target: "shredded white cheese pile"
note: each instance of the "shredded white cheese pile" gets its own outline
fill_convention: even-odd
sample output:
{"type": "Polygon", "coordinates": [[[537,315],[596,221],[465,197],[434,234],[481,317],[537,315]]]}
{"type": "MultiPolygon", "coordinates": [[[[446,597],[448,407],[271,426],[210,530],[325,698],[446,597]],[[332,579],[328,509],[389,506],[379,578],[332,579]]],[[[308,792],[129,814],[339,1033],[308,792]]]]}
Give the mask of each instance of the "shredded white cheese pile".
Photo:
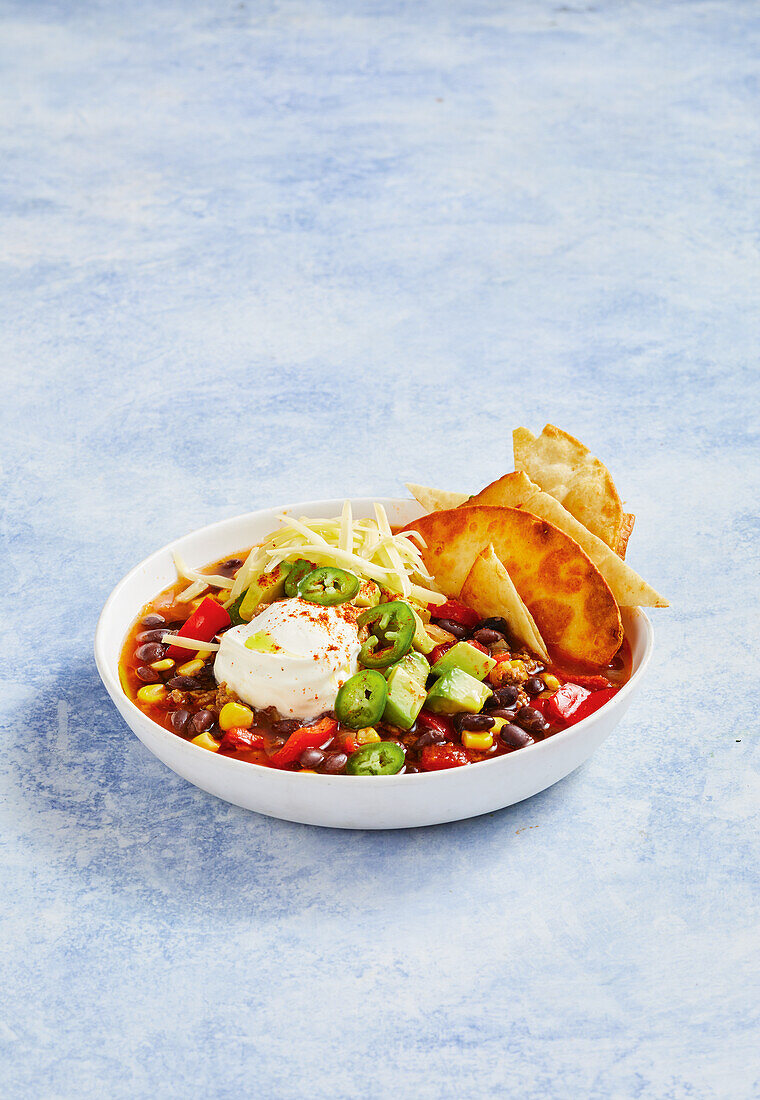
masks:
{"type": "Polygon", "coordinates": [[[168,645],[172,645],[205,654],[217,652],[220,647],[220,643],[202,641],[188,637],[184,637],[167,632],[162,635],[162,642],[168,645]]]}
{"type": "MultiPolygon", "coordinates": [[[[393,534],[384,508],[379,503],[374,505],[376,520],[365,518],[354,520],[350,503],[346,500],[340,518],[328,520],[320,519],[296,518],[282,512],[278,517],[284,528],[252,549],[238,572],[229,594],[228,605],[238,598],[258,576],[273,569],[282,562],[305,558],[319,565],[334,565],[345,568],[359,576],[379,583],[382,587],[423,604],[444,602],[446,597],[424,584],[434,579],[426,569],[415,539],[424,546],[424,538],[416,531],[393,534]]],[[[212,584],[218,579],[203,576],[203,580],[212,584]]],[[[186,572],[187,579],[196,579],[186,572]]]]}

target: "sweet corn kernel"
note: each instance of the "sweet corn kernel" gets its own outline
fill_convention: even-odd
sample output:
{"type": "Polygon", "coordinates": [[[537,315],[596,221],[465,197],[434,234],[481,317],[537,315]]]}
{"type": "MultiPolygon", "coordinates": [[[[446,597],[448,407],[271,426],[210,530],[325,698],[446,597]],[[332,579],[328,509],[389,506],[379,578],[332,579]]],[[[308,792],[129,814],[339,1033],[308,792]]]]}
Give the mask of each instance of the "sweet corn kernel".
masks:
{"type": "Polygon", "coordinates": [[[205,731],[192,739],[192,743],[210,751],[217,752],[221,745],[206,731],[205,731]]]}
{"type": "Polygon", "coordinates": [[[511,661],[505,662],[509,667],[517,671],[522,675],[526,675],[527,671],[524,662],[517,660],[509,660],[511,661]]]}
{"type": "Polygon", "coordinates": [[[462,743],[465,748],[481,752],[487,751],[493,747],[493,735],[491,730],[485,731],[480,733],[466,730],[462,734],[462,743]]]}
{"type": "Polygon", "coordinates": [[[191,601],[190,606],[193,610],[197,610],[200,605],[205,597],[201,596],[191,601]]]}
{"type": "Polygon", "coordinates": [[[234,702],[228,702],[223,707],[219,715],[219,724],[222,730],[227,730],[234,727],[240,727],[247,728],[251,726],[253,722],[253,713],[250,708],[242,704],[234,702]]]}
{"type": "Polygon", "coordinates": [[[494,734],[498,734],[507,723],[507,719],[499,717],[494,717],[494,724],[492,728],[489,732],[493,735],[494,734]]]}
{"type": "Polygon", "coordinates": [[[204,662],[201,660],[196,658],[180,666],[177,671],[179,675],[188,676],[192,676],[199,672],[204,666],[204,662]]]}
{"type": "Polygon", "coordinates": [[[163,684],[148,684],[140,688],[137,693],[137,697],[141,702],[148,703],[156,703],[162,701],[166,695],[166,690],[163,684]]]}
{"type": "Polygon", "coordinates": [[[559,680],[551,674],[545,673],[542,677],[547,689],[551,692],[558,690],[560,686],[559,680]]]}
{"type": "Polygon", "coordinates": [[[175,663],[173,659],[165,658],[151,663],[149,667],[154,670],[159,672],[168,671],[175,667],[175,663]]]}
{"type": "Polygon", "coordinates": [[[356,731],[355,736],[357,743],[364,744],[380,742],[381,738],[377,731],[374,727],[365,727],[356,731]]]}

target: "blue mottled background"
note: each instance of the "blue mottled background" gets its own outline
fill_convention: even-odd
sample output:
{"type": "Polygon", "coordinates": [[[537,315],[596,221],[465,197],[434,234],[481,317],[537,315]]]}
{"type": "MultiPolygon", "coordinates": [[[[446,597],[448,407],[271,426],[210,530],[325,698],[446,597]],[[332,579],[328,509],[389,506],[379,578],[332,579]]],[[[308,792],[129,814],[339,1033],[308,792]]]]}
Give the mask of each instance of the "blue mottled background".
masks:
{"type": "Polygon", "coordinates": [[[760,201],[760,8],[733,0],[667,2],[480,0],[43,2],[0,3],[0,319],[2,323],[2,642],[0,1085],[7,1100],[74,1097],[451,1098],[746,1098],[758,1095],[758,729],[760,201]],[[673,601],[656,615],[657,653],[645,690],[613,737],[576,775],[527,803],[478,820],[407,833],[338,833],[267,820],[216,801],[167,772],[129,733],[101,688],[90,653],[97,612],[118,577],[151,550],[193,527],[252,508],[308,497],[397,492],[408,479],[473,490],[510,467],[510,428],[549,420],[569,428],[608,461],[637,520],[628,560],[673,601]]]}

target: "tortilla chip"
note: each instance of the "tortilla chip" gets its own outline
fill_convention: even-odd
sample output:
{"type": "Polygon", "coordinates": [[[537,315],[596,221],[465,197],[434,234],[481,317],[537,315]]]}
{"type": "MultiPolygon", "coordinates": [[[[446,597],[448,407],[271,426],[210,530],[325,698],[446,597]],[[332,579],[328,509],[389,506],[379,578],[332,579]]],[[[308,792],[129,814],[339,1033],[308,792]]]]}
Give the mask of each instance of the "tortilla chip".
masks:
{"type": "Polygon", "coordinates": [[[635,520],[635,515],[630,513],[623,513],[621,528],[618,533],[617,545],[614,549],[620,558],[624,560],[628,541],[632,532],[635,520]]]}
{"type": "Polygon", "coordinates": [[[506,568],[496,555],[490,543],[477,557],[466,578],[460,593],[461,600],[484,618],[495,616],[503,617],[508,624],[512,638],[526,646],[529,651],[548,662],[549,655],[533,618],[520,597],[506,568]]]}
{"type": "Polygon", "coordinates": [[[628,535],[621,539],[621,532],[630,530],[620,497],[608,469],[580,441],[553,425],[547,424],[538,438],[525,428],[514,429],[513,442],[515,469],[524,471],[539,486],[554,497],[590,531],[616,552],[621,544],[624,553],[628,535]]]}
{"type": "Polygon", "coordinates": [[[549,522],[574,539],[597,567],[608,584],[619,606],[623,607],[642,606],[668,606],[668,602],[653,589],[608,546],[588,530],[552,496],[535,485],[524,472],[520,471],[505,476],[494,482],[461,506],[482,505],[518,508],[529,512],[549,522]]]}
{"type": "Polygon", "coordinates": [[[431,512],[454,508],[467,500],[469,495],[439,490],[415,484],[406,484],[406,488],[427,512],[431,512]]]}
{"type": "Polygon", "coordinates": [[[572,659],[598,665],[608,663],[619,647],[623,635],[620,613],[611,590],[598,570],[575,541],[552,524],[528,512],[512,508],[474,506],[431,513],[407,525],[404,530],[414,529],[422,534],[428,544],[421,551],[426,566],[434,576],[441,591],[448,596],[458,596],[476,557],[491,544],[510,575],[519,594],[531,613],[546,644],[572,659]]]}

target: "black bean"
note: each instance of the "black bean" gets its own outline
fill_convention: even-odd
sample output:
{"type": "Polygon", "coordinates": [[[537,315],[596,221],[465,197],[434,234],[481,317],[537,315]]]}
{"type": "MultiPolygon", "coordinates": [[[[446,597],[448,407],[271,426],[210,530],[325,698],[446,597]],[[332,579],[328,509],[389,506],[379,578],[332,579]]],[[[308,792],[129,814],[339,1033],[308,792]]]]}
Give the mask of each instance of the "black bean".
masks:
{"type": "Polygon", "coordinates": [[[479,629],[487,628],[496,631],[505,637],[509,638],[509,627],[507,621],[502,617],[490,617],[483,620],[479,625],[479,629]]]}
{"type": "Polygon", "coordinates": [[[488,712],[491,717],[504,719],[508,722],[511,722],[515,716],[515,710],[510,708],[498,708],[488,712]]]}
{"type": "Polygon", "coordinates": [[[531,695],[538,695],[546,688],[543,680],[537,676],[532,676],[523,685],[526,692],[531,695]]]}
{"type": "Polygon", "coordinates": [[[207,709],[202,709],[192,716],[189,724],[191,729],[197,734],[207,731],[214,724],[215,716],[213,712],[207,709]]]}
{"type": "Polygon", "coordinates": [[[144,683],[155,683],[161,680],[160,674],[156,671],[147,666],[141,666],[135,669],[137,675],[144,683]]]}
{"type": "Polygon", "coordinates": [[[322,766],[322,772],[329,774],[336,774],[342,771],[346,764],[348,758],[346,753],[338,752],[330,755],[326,758],[322,766]]]}
{"type": "Polygon", "coordinates": [[[163,635],[168,632],[164,629],[153,629],[143,631],[137,635],[135,639],[138,644],[141,644],[153,642],[161,642],[163,635]]]}
{"type": "Polygon", "coordinates": [[[164,655],[166,651],[166,647],[157,643],[150,643],[139,646],[134,653],[138,660],[148,663],[160,660],[164,655]]]}
{"type": "Polygon", "coordinates": [[[154,628],[166,623],[163,616],[157,613],[150,613],[141,620],[141,625],[146,628],[154,628]]]}
{"type": "Polygon", "coordinates": [[[430,744],[445,742],[446,738],[445,731],[427,729],[420,736],[414,744],[414,749],[419,750],[430,744]]]}
{"type": "Polygon", "coordinates": [[[490,698],[486,702],[485,706],[489,710],[496,708],[508,708],[514,705],[518,699],[519,689],[514,685],[506,685],[495,690],[490,698]]]}
{"type": "Polygon", "coordinates": [[[293,719],[285,719],[272,722],[271,729],[274,734],[280,737],[287,737],[303,724],[297,720],[293,719]]]}
{"type": "Polygon", "coordinates": [[[503,635],[499,632],[490,628],[479,628],[472,636],[474,640],[483,645],[489,647],[500,641],[503,641],[503,635]]]}
{"type": "Polygon", "coordinates": [[[310,769],[319,767],[325,760],[325,753],[319,749],[315,748],[309,748],[302,753],[299,759],[302,766],[310,769]]]}
{"type": "Polygon", "coordinates": [[[170,714],[170,720],[171,724],[176,731],[180,733],[183,732],[191,716],[189,711],[185,709],[178,709],[170,714]]]}
{"type": "Polygon", "coordinates": [[[533,743],[533,739],[528,732],[513,724],[507,724],[500,730],[499,735],[504,743],[515,748],[520,748],[533,743]]]}
{"type": "Polygon", "coordinates": [[[549,724],[539,711],[529,706],[526,706],[519,709],[515,715],[515,723],[530,733],[540,733],[544,732],[549,728],[549,724]]]}
{"type": "Polygon", "coordinates": [[[232,577],[242,564],[242,559],[232,558],[222,564],[217,568],[216,573],[221,576],[232,577]]]}
{"type": "Polygon", "coordinates": [[[461,624],[448,619],[432,619],[431,621],[437,626],[451,634],[458,639],[464,639],[469,633],[468,628],[461,624]]]}
{"type": "Polygon", "coordinates": [[[494,720],[492,716],[483,714],[460,713],[454,716],[454,725],[458,732],[467,730],[474,731],[483,731],[491,729],[494,724],[494,720]]]}
{"type": "Polygon", "coordinates": [[[196,678],[189,676],[184,676],[180,675],[172,678],[166,682],[166,687],[170,690],[189,691],[198,690],[200,686],[199,682],[196,678]]]}

